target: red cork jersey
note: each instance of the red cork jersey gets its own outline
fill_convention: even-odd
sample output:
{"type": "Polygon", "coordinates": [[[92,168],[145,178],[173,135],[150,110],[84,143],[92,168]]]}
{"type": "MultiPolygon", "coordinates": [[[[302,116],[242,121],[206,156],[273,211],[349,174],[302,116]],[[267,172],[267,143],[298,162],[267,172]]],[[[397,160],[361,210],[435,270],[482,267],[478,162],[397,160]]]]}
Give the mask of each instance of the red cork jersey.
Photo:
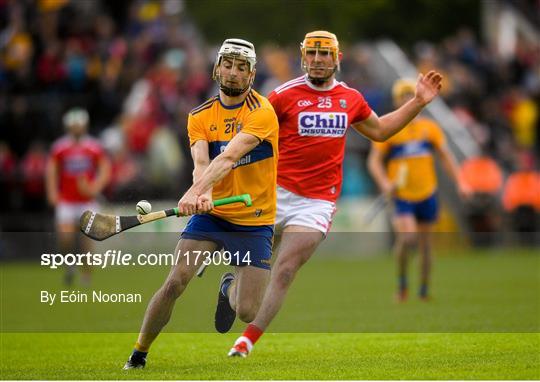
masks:
{"type": "Polygon", "coordinates": [[[271,92],[268,98],[272,104],[279,120],[279,155],[277,183],[282,187],[301,196],[335,202],[340,194],[342,183],[342,167],[345,145],[345,133],[350,125],[361,121],[369,117],[372,111],[360,92],[347,86],[342,82],[335,81],[329,88],[323,90],[315,88],[308,82],[307,77],[303,76],[285,83],[271,92]]]}

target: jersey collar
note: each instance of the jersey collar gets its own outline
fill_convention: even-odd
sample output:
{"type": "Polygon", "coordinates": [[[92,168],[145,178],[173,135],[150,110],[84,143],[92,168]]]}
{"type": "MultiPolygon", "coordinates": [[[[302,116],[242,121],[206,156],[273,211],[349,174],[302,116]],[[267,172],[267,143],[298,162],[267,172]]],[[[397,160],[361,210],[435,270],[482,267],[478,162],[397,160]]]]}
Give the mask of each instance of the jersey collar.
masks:
{"type": "Polygon", "coordinates": [[[237,104],[228,106],[229,105],[226,105],[222,102],[220,97],[218,96],[219,101],[222,107],[226,109],[235,109],[240,107],[244,104],[245,100],[245,99],[241,102],[237,104]]]}

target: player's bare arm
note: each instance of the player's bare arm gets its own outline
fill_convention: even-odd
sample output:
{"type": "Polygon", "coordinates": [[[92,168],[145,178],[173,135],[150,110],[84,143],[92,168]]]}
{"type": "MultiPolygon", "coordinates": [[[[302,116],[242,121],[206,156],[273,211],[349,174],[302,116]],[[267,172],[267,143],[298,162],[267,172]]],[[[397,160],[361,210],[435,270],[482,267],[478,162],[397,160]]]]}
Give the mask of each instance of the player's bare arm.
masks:
{"type": "Polygon", "coordinates": [[[99,160],[95,179],[93,181],[89,181],[86,177],[79,178],[78,185],[80,192],[89,197],[93,198],[101,193],[108,183],[111,175],[111,166],[109,160],[104,157],[99,160]]]}
{"type": "Polygon", "coordinates": [[[442,77],[437,71],[431,71],[426,75],[419,74],[414,97],[396,110],[379,118],[374,112],[365,120],[352,125],[354,129],[365,136],[374,141],[381,142],[391,137],[402,129],[419,114],[421,110],[435,98],[440,93],[442,77]]]}
{"type": "MultiPolygon", "coordinates": [[[[191,145],[191,153],[194,164],[193,177],[193,183],[197,182],[201,177],[209,166],[210,162],[208,144],[208,142],[204,140],[200,140],[191,145]]],[[[205,213],[210,211],[213,207],[212,196],[212,186],[204,194],[204,201],[201,201],[197,206],[198,211],[205,213]]]]}
{"type": "Polygon", "coordinates": [[[384,155],[378,148],[372,147],[369,154],[367,164],[368,168],[381,192],[388,196],[390,196],[394,190],[395,186],[392,182],[388,177],[384,165],[384,155]]]}
{"type": "Polygon", "coordinates": [[[232,170],[233,166],[236,162],[260,143],[260,139],[253,135],[240,132],[234,137],[226,147],[226,149],[211,162],[202,175],[183,196],[178,203],[178,207],[181,213],[190,215],[200,211],[197,210],[197,203],[203,203],[207,201],[204,194],[216,183],[223,178],[232,170]]]}
{"type": "Polygon", "coordinates": [[[46,179],[46,190],[48,203],[52,206],[56,206],[58,199],[58,166],[57,161],[53,159],[49,159],[47,163],[45,181],[46,179]]]}
{"type": "Polygon", "coordinates": [[[459,172],[459,168],[456,160],[454,156],[451,152],[447,145],[437,148],[437,152],[440,158],[444,168],[448,175],[454,182],[457,188],[460,197],[466,199],[470,197],[472,193],[472,191],[468,185],[460,179],[459,172]]]}

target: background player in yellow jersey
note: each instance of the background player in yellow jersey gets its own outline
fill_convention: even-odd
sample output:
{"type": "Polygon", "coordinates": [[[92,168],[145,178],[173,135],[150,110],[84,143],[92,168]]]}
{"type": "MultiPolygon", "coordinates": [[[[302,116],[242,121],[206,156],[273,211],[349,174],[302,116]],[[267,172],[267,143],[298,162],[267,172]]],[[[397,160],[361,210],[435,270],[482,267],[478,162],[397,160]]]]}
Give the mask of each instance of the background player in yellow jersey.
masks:
{"type": "Polygon", "coordinates": [[[257,312],[264,293],[269,273],[276,205],[276,183],[278,148],[278,120],[269,101],[251,89],[255,74],[256,53],[252,43],[239,39],[227,39],[222,45],[217,55],[213,75],[219,86],[219,95],[212,98],[190,112],[188,126],[192,156],[194,161],[193,184],[180,200],[177,206],[182,214],[197,214],[190,219],[175,250],[175,254],[179,254],[179,263],[173,266],[166,280],[150,301],[135,348],[124,369],[144,368],[149,347],[170,318],[176,299],[181,295],[203,261],[202,256],[196,261],[195,251],[214,251],[223,248],[232,256],[232,264],[236,266],[236,274],[226,273],[221,280],[215,319],[216,329],[220,332],[228,332],[237,314],[244,322],[250,322],[257,312]],[[253,201],[251,208],[242,208],[232,205],[213,208],[212,200],[242,193],[250,193],[253,201]]]}
{"type": "MultiPolygon", "coordinates": [[[[421,276],[419,294],[420,299],[428,299],[428,285],[430,277],[431,261],[430,234],[438,213],[437,190],[437,181],[434,164],[434,152],[438,153],[447,172],[457,185],[460,195],[466,197],[470,193],[467,185],[459,181],[458,169],[455,159],[447,146],[444,134],[439,126],[432,120],[419,116],[412,121],[400,132],[384,142],[373,142],[368,161],[368,167],[381,191],[394,199],[395,215],[393,219],[393,225],[397,235],[395,248],[398,270],[398,301],[405,301],[407,297],[408,282],[407,277],[407,265],[408,255],[418,242],[420,253],[420,272],[421,276]],[[387,160],[386,171],[384,164],[387,160]]],[[[392,94],[395,107],[399,107],[415,96],[415,82],[402,79],[393,84],[392,94]]]]}

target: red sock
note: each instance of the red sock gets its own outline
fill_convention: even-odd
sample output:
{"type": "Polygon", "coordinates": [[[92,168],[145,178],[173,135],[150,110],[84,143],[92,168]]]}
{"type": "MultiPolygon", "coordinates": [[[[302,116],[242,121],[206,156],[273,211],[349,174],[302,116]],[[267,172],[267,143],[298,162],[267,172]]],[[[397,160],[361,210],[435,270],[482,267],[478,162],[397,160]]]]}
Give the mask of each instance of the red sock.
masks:
{"type": "Polygon", "coordinates": [[[246,329],[243,333],[243,336],[248,338],[252,343],[254,345],[264,332],[256,326],[252,324],[249,324],[246,329]]]}

